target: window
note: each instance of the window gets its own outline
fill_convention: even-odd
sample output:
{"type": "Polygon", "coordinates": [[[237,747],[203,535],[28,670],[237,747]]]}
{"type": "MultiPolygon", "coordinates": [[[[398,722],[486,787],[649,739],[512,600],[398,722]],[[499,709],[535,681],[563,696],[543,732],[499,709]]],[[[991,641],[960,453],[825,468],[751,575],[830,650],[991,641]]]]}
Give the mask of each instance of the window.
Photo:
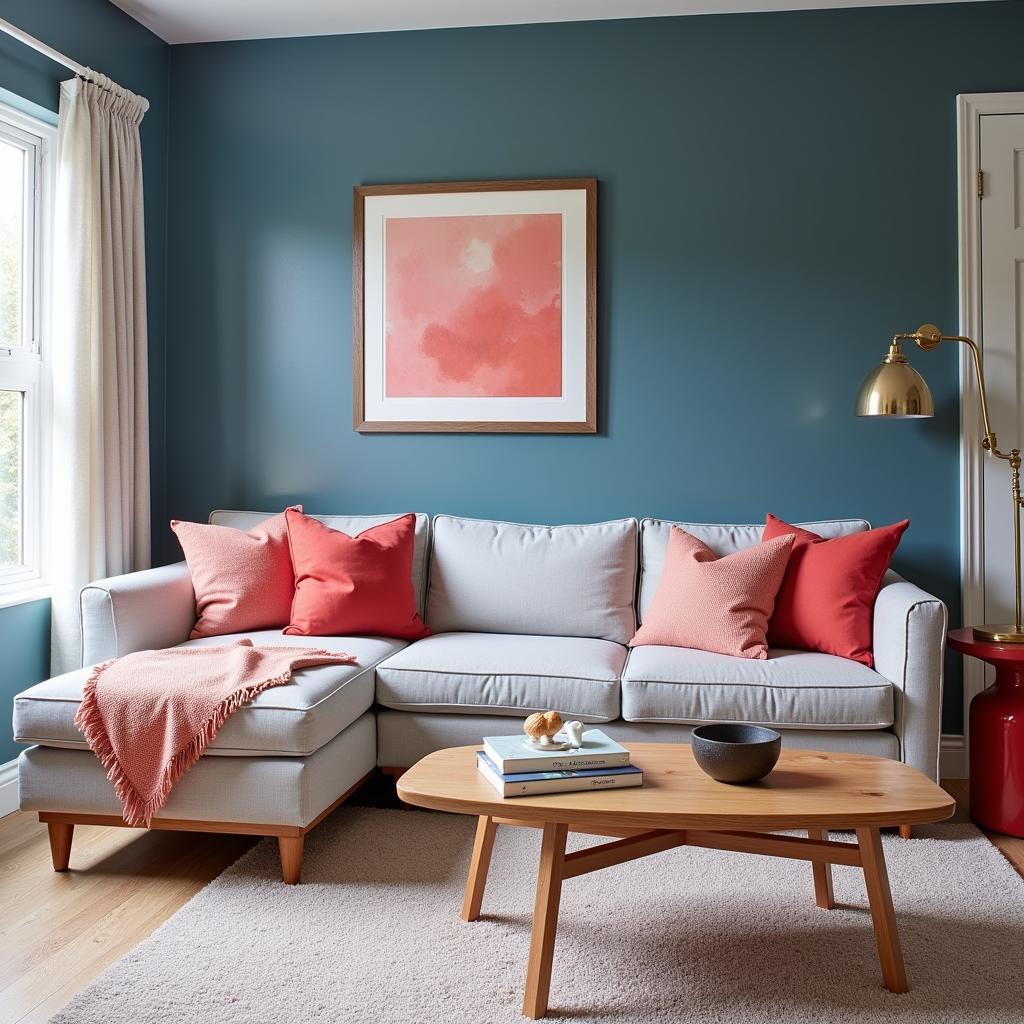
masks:
{"type": "Polygon", "coordinates": [[[5,601],[41,584],[43,579],[44,404],[46,397],[44,324],[45,320],[44,293],[48,252],[49,154],[55,136],[52,127],[0,104],[0,599],[5,601]]]}

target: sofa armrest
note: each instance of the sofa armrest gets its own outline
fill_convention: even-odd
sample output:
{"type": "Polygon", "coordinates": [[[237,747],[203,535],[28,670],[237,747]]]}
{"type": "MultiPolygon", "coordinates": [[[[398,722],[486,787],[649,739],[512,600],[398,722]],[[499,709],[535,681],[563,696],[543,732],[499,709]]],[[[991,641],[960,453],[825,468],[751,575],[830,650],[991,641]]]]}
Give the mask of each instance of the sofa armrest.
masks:
{"type": "Polygon", "coordinates": [[[82,589],[80,599],[83,650],[83,666],[142,650],[167,648],[187,641],[195,620],[195,600],[191,577],[186,564],[182,561],[172,565],[145,570],[93,582],[82,589]]]}
{"type": "Polygon", "coordinates": [[[930,778],[937,781],[938,775],[945,646],[948,620],[944,602],[889,571],[875,604],[873,645],[876,670],[896,686],[894,730],[900,741],[903,761],[922,771],[930,778]]]}

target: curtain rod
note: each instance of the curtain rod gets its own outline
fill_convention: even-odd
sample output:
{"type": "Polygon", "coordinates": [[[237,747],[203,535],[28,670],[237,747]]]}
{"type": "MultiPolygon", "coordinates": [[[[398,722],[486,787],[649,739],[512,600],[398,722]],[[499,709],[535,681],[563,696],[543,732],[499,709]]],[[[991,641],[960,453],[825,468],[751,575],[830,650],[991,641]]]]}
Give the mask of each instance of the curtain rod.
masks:
{"type": "Polygon", "coordinates": [[[87,77],[88,68],[62,54],[9,22],[0,18],[0,31],[16,39],[52,60],[66,67],[81,77],[87,77]]]}

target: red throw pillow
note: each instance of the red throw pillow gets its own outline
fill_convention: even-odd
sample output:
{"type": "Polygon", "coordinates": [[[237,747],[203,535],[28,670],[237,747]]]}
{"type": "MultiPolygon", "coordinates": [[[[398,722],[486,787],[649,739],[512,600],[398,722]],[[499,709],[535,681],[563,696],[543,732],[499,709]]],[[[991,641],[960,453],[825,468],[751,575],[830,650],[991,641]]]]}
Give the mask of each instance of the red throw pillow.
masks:
{"type": "Polygon", "coordinates": [[[297,511],[287,510],[286,520],[295,578],[295,590],[290,622],[284,634],[309,636],[372,635],[414,640],[431,635],[417,613],[412,577],[416,517],[412,513],[363,531],[353,538],[297,511]]]}
{"type": "Polygon", "coordinates": [[[888,526],[830,539],[791,525],[768,513],[762,541],[790,534],[795,536],[794,547],[769,625],[768,640],[771,647],[803,649],[837,655],[873,667],[872,639],[874,605],[888,567],[902,535],[909,525],[909,519],[888,526]]]}
{"type": "MultiPolygon", "coordinates": [[[[190,635],[191,639],[279,627],[288,624],[294,593],[294,581],[285,517],[283,513],[269,518],[248,531],[222,526],[172,520],[170,524],[180,543],[191,575],[196,599],[198,619],[190,635]]],[[[294,509],[302,512],[301,504],[294,509]]]]}
{"type": "Polygon", "coordinates": [[[783,579],[793,542],[792,537],[784,537],[744,549],[720,558],[699,539],[677,527],[672,526],[662,575],[643,622],[629,646],[658,645],[692,648],[736,657],[763,660],[767,658],[766,630],[778,589],[783,579]]]}

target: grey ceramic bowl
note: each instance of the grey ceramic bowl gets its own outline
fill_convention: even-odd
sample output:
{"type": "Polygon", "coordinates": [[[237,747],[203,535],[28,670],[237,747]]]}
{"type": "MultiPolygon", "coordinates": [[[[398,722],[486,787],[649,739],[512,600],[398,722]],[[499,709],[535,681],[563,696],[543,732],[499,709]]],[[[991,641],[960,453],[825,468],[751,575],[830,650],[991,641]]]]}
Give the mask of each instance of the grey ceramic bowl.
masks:
{"type": "Polygon", "coordinates": [[[720,782],[735,784],[748,784],[758,781],[772,771],[778,760],[781,748],[781,735],[776,731],[758,726],[729,723],[702,725],[691,732],[691,747],[698,766],[708,775],[720,782]]]}

